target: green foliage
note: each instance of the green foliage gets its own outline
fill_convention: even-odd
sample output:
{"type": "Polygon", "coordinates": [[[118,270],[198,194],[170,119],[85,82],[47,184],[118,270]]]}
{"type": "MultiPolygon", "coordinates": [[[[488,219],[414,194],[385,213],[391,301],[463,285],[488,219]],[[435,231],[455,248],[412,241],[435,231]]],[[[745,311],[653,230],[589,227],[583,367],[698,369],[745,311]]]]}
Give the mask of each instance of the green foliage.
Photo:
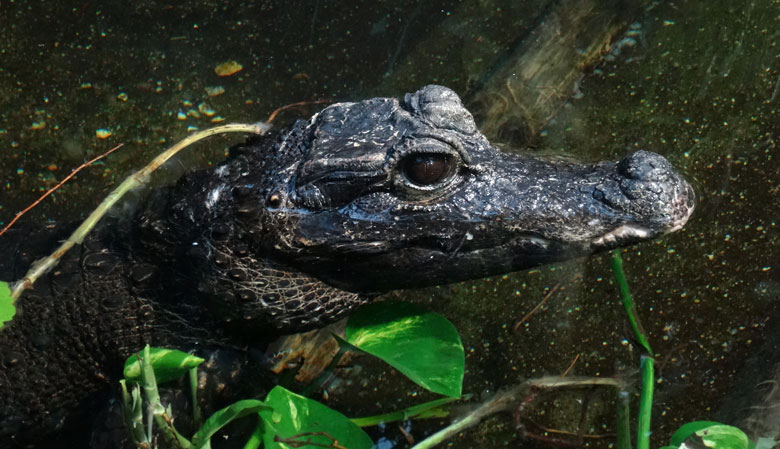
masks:
{"type": "Polygon", "coordinates": [[[463,347],[459,336],[453,325],[442,316],[411,304],[389,301],[365,305],[350,317],[346,330],[346,340],[359,349],[375,356],[397,369],[419,385],[433,392],[452,397],[460,397],[465,367],[465,359],[463,347]]]}
{"type": "Polygon", "coordinates": [[[203,425],[192,438],[193,449],[199,449],[207,445],[213,435],[223,427],[233,421],[240,418],[263,411],[269,412],[273,409],[263,402],[258,400],[249,399],[239,401],[214,413],[203,425]]]}
{"type": "Polygon", "coordinates": [[[678,429],[673,435],[670,440],[670,446],[678,447],[689,437],[696,432],[714,425],[719,425],[720,423],[712,421],[693,421],[685,424],[678,429]]]}
{"type": "MultiPolygon", "coordinates": [[[[619,250],[614,250],[612,260],[612,266],[628,319],[637,342],[648,353],[641,358],[642,382],[637,430],[637,449],[644,449],[649,447],[650,424],[654,378],[652,351],[648,340],[642,326],[622,268],[622,261],[619,250]]],[[[670,440],[670,444],[660,449],[679,449],[685,442],[685,447],[697,447],[717,449],[751,449],[755,446],[741,429],[711,421],[694,421],[683,425],[674,434],[670,440]]],[[[625,435],[619,435],[619,449],[631,448],[625,435]]],[[[624,434],[628,427],[627,420],[620,429],[624,434]]]]}
{"type": "MultiPolygon", "coordinates": [[[[149,409],[154,410],[154,419],[170,444],[176,448],[208,448],[212,437],[221,429],[236,419],[255,414],[260,418],[256,430],[249,438],[246,447],[257,448],[262,440],[265,449],[313,446],[321,447],[347,447],[351,449],[369,449],[374,445],[360,427],[341,414],[320,403],[289,391],[279,386],[270,391],[265,401],[253,400],[240,401],[217,412],[209,418],[190,440],[179,434],[173,426],[173,411],[161,405],[156,383],[175,379],[194,370],[204,359],[179,351],[146,346],[142,354],[129,357],[124,366],[123,399],[128,427],[136,444],[144,445],[153,440],[153,435],[147,433],[144,423],[140,395],[142,390],[149,409]],[[127,390],[125,382],[136,383],[132,391],[127,390]]],[[[442,317],[409,304],[385,302],[366,307],[350,319],[347,331],[347,339],[349,343],[388,362],[422,386],[436,392],[456,397],[460,397],[464,368],[464,353],[460,339],[452,324],[442,317]]],[[[363,419],[363,423],[430,416],[446,416],[447,411],[442,407],[455,399],[444,398],[398,412],[363,419]]],[[[190,379],[192,389],[197,388],[194,374],[190,379]]]]}
{"type": "MultiPolygon", "coordinates": [[[[158,383],[162,383],[177,379],[187,373],[190,369],[198,366],[204,359],[181,351],[162,348],[150,348],[150,357],[155,376],[158,383]]],[[[128,382],[141,382],[141,364],[136,354],[128,358],[125,364],[123,373],[125,378],[128,382]]]]}
{"type": "Polygon", "coordinates": [[[711,421],[696,421],[685,424],[679,428],[671,438],[669,446],[665,446],[661,449],[677,449],[684,443],[689,447],[703,447],[715,449],[748,449],[751,445],[750,441],[743,431],[735,427],[726,425],[711,421]]]}
{"type": "Polygon", "coordinates": [[[262,435],[265,449],[283,449],[293,447],[308,447],[308,445],[320,447],[344,447],[352,449],[369,449],[373,447],[373,442],[360,428],[339,412],[333,410],[318,402],[291,392],[281,386],[277,386],[266,396],[265,403],[274,410],[261,410],[260,415],[264,420],[262,435]]]}
{"type": "Polygon", "coordinates": [[[0,280],[0,328],[2,328],[5,323],[11,321],[17,311],[14,305],[14,301],[11,295],[10,287],[8,283],[0,280]]]}
{"type": "Polygon", "coordinates": [[[364,427],[397,421],[403,421],[411,419],[419,419],[439,417],[445,417],[449,415],[449,409],[447,405],[459,399],[459,398],[446,397],[427,402],[406,408],[402,410],[382,414],[368,417],[356,418],[352,418],[351,421],[360,427],[364,427]]]}

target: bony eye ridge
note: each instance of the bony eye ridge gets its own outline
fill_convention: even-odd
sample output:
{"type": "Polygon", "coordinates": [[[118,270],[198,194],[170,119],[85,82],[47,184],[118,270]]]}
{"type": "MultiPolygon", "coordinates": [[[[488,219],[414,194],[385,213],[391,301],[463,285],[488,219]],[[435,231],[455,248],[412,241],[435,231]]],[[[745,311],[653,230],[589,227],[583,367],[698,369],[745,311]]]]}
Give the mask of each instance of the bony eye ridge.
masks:
{"type": "Polygon", "coordinates": [[[408,181],[415,185],[423,187],[430,186],[440,183],[448,178],[452,173],[454,169],[454,159],[451,155],[438,153],[422,153],[412,155],[406,158],[402,165],[402,172],[408,181]]]}

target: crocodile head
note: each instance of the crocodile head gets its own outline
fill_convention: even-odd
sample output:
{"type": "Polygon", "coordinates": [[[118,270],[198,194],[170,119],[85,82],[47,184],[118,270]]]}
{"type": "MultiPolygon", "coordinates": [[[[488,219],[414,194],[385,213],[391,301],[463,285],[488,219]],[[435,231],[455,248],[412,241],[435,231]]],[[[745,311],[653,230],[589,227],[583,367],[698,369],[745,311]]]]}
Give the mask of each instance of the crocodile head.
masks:
{"type": "Polygon", "coordinates": [[[694,209],[694,190],[661,155],[640,150],[616,162],[585,164],[501,152],[482,135],[457,95],[447,88],[430,85],[403,99],[377,98],[355,103],[336,103],[282,134],[254,168],[250,165],[237,181],[255,206],[242,220],[241,227],[259,236],[255,245],[279,260],[339,288],[353,292],[368,293],[468,279],[510,272],[638,242],[682,228],[694,209]]]}

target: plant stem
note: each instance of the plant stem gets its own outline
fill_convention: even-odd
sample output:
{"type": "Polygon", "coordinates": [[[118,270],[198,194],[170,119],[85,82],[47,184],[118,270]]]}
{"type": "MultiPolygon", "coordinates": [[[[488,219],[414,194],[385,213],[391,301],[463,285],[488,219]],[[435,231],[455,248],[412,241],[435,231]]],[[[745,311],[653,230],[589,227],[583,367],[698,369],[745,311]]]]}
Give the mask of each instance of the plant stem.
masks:
{"type": "Polygon", "coordinates": [[[633,300],[629,288],[622,266],[622,259],[619,250],[614,250],[612,257],[612,267],[629,321],[637,341],[650,356],[654,354],[646,337],[643,329],[633,300]]]}
{"type": "Polygon", "coordinates": [[[461,399],[462,398],[451,398],[447,397],[427,402],[400,410],[383,414],[366,417],[349,419],[355,424],[361,427],[365,427],[379,424],[418,418],[444,417],[449,415],[449,411],[442,406],[461,399]]]}
{"type": "Polygon", "coordinates": [[[499,393],[492,399],[483,404],[461,419],[428,437],[416,445],[411,449],[429,449],[464,430],[477,424],[486,417],[499,412],[510,410],[518,405],[521,399],[532,389],[538,389],[542,390],[559,388],[593,386],[609,386],[621,388],[616,380],[608,378],[587,378],[550,376],[537,379],[529,380],[508,390],[499,393]]]}
{"type": "Polygon", "coordinates": [[[15,301],[25,289],[30,288],[39,277],[44,274],[57,264],[60,258],[73,246],[81,243],[88,233],[114,204],[118,201],[129,191],[145,183],[151,173],[182,149],[200,140],[213,135],[232,132],[252,133],[261,135],[268,130],[268,125],[259,123],[255,124],[229,124],[193,133],[177,143],[159,155],[144,167],[127,178],[106,197],[101,203],[84,221],[65,242],[46,258],[35,261],[24,277],[12,286],[12,297],[15,301]]]}
{"type": "Polygon", "coordinates": [[[243,449],[257,449],[262,442],[263,426],[262,419],[258,418],[258,422],[253,432],[250,436],[245,445],[243,449]]]}
{"type": "MultiPolygon", "coordinates": [[[[147,343],[143,351],[143,355],[140,360],[141,368],[142,388],[147,399],[149,411],[160,429],[160,431],[171,444],[176,448],[187,449],[191,447],[191,442],[177,432],[173,426],[171,417],[169,416],[161,402],[154,372],[151,363],[150,347],[147,343]]],[[[148,438],[152,438],[150,430],[148,438]]],[[[149,424],[151,426],[151,420],[149,424]]]]}
{"type": "Polygon", "coordinates": [[[138,448],[142,444],[149,445],[149,439],[144,431],[143,420],[143,414],[139,389],[137,384],[133,384],[132,394],[128,392],[126,381],[123,378],[120,382],[122,397],[122,406],[126,427],[130,431],[132,440],[138,448]]]}
{"type": "Polygon", "coordinates": [[[649,437],[651,432],[650,428],[654,382],[654,355],[643,329],[622,268],[622,261],[619,250],[614,250],[612,258],[612,266],[620,291],[624,307],[636,339],[646,352],[641,358],[640,367],[642,378],[642,385],[640,395],[640,402],[637,429],[637,449],[649,449],[649,437]]]}
{"type": "Polygon", "coordinates": [[[651,432],[650,426],[651,418],[654,383],[654,361],[653,357],[643,356],[640,363],[642,379],[642,385],[640,399],[639,413],[637,427],[637,449],[649,449],[649,439],[651,432]]]}
{"type": "Polygon", "coordinates": [[[304,396],[310,397],[315,390],[320,389],[326,390],[325,386],[328,380],[333,376],[336,369],[344,354],[352,348],[344,344],[341,339],[336,339],[339,344],[339,349],[336,355],[334,355],[329,364],[316,379],[303,389],[301,393],[304,396]]]}
{"type": "Polygon", "coordinates": [[[617,406],[617,445],[618,449],[631,449],[630,409],[629,404],[629,393],[623,389],[618,389],[617,406]]]}
{"type": "Polygon", "coordinates": [[[202,425],[203,421],[201,412],[197,397],[198,385],[197,371],[197,367],[194,367],[189,370],[189,380],[191,392],[191,396],[192,406],[193,415],[194,427],[198,428],[202,425]]]}

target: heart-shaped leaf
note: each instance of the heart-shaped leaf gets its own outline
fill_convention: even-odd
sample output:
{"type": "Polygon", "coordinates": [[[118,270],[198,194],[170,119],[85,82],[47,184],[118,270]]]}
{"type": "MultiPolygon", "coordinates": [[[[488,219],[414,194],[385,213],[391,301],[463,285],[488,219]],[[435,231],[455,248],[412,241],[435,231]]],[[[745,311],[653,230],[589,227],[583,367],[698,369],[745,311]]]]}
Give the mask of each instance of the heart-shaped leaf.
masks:
{"type": "Polygon", "coordinates": [[[460,397],[465,367],[465,355],[459,335],[453,325],[444,317],[415,305],[401,302],[387,301],[370,304],[363,307],[350,317],[346,330],[346,340],[361,350],[378,357],[404,374],[417,384],[433,392],[453,397],[460,397]]]}

